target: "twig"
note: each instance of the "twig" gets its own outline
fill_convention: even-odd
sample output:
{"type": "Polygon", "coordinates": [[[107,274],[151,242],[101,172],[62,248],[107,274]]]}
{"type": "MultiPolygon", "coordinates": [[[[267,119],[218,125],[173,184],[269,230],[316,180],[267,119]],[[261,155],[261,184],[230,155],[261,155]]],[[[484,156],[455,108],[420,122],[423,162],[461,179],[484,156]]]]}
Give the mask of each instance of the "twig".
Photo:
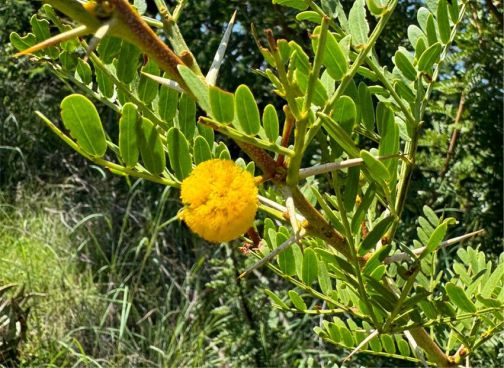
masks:
{"type": "MultiPolygon", "coordinates": [[[[470,238],[484,234],[485,230],[481,229],[476,231],[457,237],[447,240],[441,243],[440,248],[447,247],[452,245],[470,238]]],[[[386,264],[388,264],[406,261],[410,259],[411,255],[407,253],[399,253],[394,255],[386,257],[383,262],[386,264]]],[[[424,251],[426,247],[421,247],[411,251],[415,255],[419,255],[424,251]]]]}
{"type": "Polygon", "coordinates": [[[441,179],[444,178],[448,170],[450,162],[454,155],[455,151],[456,144],[460,133],[460,129],[458,126],[464,109],[465,97],[464,93],[461,94],[459,105],[457,112],[454,123],[454,129],[451,136],[449,148],[447,154],[445,161],[444,166],[440,174],[441,179]]]}

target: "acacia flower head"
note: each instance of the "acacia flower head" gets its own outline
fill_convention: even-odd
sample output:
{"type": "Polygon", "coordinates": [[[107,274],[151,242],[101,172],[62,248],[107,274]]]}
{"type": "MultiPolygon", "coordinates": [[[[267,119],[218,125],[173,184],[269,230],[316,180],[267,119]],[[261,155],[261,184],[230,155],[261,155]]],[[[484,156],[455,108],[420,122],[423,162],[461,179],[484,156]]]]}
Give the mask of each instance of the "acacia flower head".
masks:
{"type": "Polygon", "coordinates": [[[213,159],[200,163],[182,183],[181,192],[181,199],[185,207],[178,216],[185,221],[191,230],[206,240],[213,242],[223,242],[235,239],[245,232],[252,226],[258,206],[257,196],[258,192],[252,175],[231,160],[213,159]]]}

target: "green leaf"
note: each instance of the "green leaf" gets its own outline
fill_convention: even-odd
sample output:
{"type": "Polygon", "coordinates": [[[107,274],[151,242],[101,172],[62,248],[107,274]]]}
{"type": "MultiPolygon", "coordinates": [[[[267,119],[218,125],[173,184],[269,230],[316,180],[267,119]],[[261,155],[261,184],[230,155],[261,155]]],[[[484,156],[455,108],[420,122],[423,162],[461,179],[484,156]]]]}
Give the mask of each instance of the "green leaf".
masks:
{"type": "Polygon", "coordinates": [[[359,157],[359,151],[351,137],[342,127],[331,118],[325,115],[322,115],[323,123],[323,127],[334,141],[344,150],[346,151],[351,158],[359,157]]]}
{"type": "Polygon", "coordinates": [[[360,204],[357,208],[355,213],[352,219],[351,226],[353,234],[357,234],[364,219],[366,214],[374,199],[376,192],[375,184],[373,183],[369,185],[369,186],[364,195],[360,204]]]}
{"type": "Polygon", "coordinates": [[[421,254],[419,258],[421,259],[433,252],[438,248],[445,236],[448,228],[448,224],[454,222],[453,218],[448,218],[439,225],[436,228],[429,238],[428,242],[425,249],[421,254]]]}
{"type": "Polygon", "coordinates": [[[361,244],[358,251],[359,256],[364,256],[367,252],[373,248],[386,232],[388,228],[392,223],[395,217],[391,216],[388,216],[383,219],[377,224],[374,227],[368,234],[361,244]]]}
{"type": "Polygon", "coordinates": [[[416,70],[410,60],[409,56],[405,54],[402,50],[398,50],[395,54],[394,58],[394,62],[401,72],[408,80],[412,81],[416,80],[417,76],[417,74],[416,70]]]}
{"type": "Polygon", "coordinates": [[[353,100],[348,96],[342,96],[335,102],[334,107],[334,112],[332,118],[342,126],[345,131],[349,134],[351,134],[356,120],[357,112],[356,106],[353,100]]]}
{"type": "Polygon", "coordinates": [[[490,298],[492,294],[492,293],[498,286],[498,285],[503,283],[504,271],[504,263],[500,263],[490,276],[486,282],[485,282],[481,291],[481,296],[485,298],[490,298]]]}
{"type": "Polygon", "coordinates": [[[121,49],[121,45],[122,43],[121,39],[115,37],[105,36],[99,43],[97,47],[97,51],[99,55],[101,60],[106,64],[110,64],[119,54],[121,49]]]}
{"type": "Polygon", "coordinates": [[[164,171],[166,164],[166,158],[162,142],[158,132],[154,124],[146,118],[142,118],[142,122],[138,129],[138,143],[141,155],[145,168],[154,175],[159,175],[164,171]]]}
{"type": "Polygon", "coordinates": [[[438,4],[437,13],[437,20],[439,33],[442,44],[447,44],[449,42],[451,30],[449,20],[448,9],[446,0],[439,0],[438,4]]]}
{"type": "Polygon", "coordinates": [[[119,123],[119,151],[122,159],[127,167],[134,167],[138,161],[139,155],[139,151],[137,137],[137,107],[131,103],[126,103],[122,109],[122,114],[119,123]]]}
{"type": "Polygon", "coordinates": [[[188,95],[184,93],[180,96],[178,110],[178,119],[179,127],[181,131],[189,141],[193,140],[196,129],[196,105],[193,99],[188,95]]]}
{"type": "Polygon", "coordinates": [[[260,128],[260,116],[258,107],[254,97],[251,91],[248,86],[244,85],[240,85],[236,91],[235,96],[235,108],[236,112],[241,128],[243,132],[249,135],[255,135],[259,132],[260,128]]]}
{"type": "Polygon", "coordinates": [[[174,171],[175,175],[179,180],[183,180],[185,178],[191,173],[192,169],[192,162],[189,150],[188,142],[185,136],[182,131],[177,128],[170,128],[167,134],[167,145],[170,165],[174,171]]]}
{"type": "Polygon", "coordinates": [[[458,0],[451,0],[450,5],[448,5],[448,9],[450,14],[450,17],[453,23],[457,23],[458,22],[459,14],[459,9],[458,0]]]}
{"type": "Polygon", "coordinates": [[[208,85],[203,78],[196,75],[191,69],[184,65],[178,65],[178,70],[188,87],[196,99],[198,104],[205,112],[210,113],[211,109],[210,110],[209,91],[208,85]]]}
{"type": "Polygon", "coordinates": [[[197,136],[194,141],[193,153],[194,161],[196,165],[200,164],[200,163],[211,159],[212,155],[210,147],[207,142],[205,138],[201,136],[197,136]]]}
{"type": "Polygon", "coordinates": [[[210,86],[209,95],[211,108],[213,117],[218,121],[222,123],[231,123],[234,118],[234,98],[233,94],[222,90],[219,88],[214,86],[210,86]]]}
{"type": "MultiPolygon", "coordinates": [[[[112,98],[114,94],[114,84],[110,78],[107,75],[101,68],[97,68],[95,64],[95,75],[99,90],[104,97],[108,98],[112,98]]],[[[105,67],[109,69],[109,70],[114,67],[111,65],[105,65],[105,67]]]]}
{"type": "Polygon", "coordinates": [[[273,4],[278,4],[287,7],[293,8],[298,10],[303,11],[307,9],[309,5],[309,1],[307,0],[273,0],[273,4]]]}
{"type": "Polygon", "coordinates": [[[356,45],[365,45],[368,40],[369,26],[367,22],[366,17],[365,5],[364,0],[355,0],[355,1],[349,13],[349,27],[353,42],[356,45]]]}
{"type": "MultiPolygon", "coordinates": [[[[145,104],[149,106],[158,94],[158,90],[159,84],[155,81],[142,74],[141,73],[139,83],[137,89],[138,95],[145,104]]],[[[159,76],[160,70],[156,63],[151,59],[150,59],[145,66],[142,67],[141,71],[152,75],[159,76]]]]}
{"type": "Polygon", "coordinates": [[[459,308],[465,312],[473,313],[477,311],[476,307],[473,302],[469,299],[462,288],[450,282],[446,284],[445,289],[451,301],[459,308]]]}
{"type": "Polygon", "coordinates": [[[277,295],[268,289],[264,289],[265,294],[270,298],[271,302],[279,308],[281,309],[288,310],[289,308],[277,295]]]}
{"type": "Polygon", "coordinates": [[[364,125],[368,131],[374,131],[375,118],[375,114],[373,102],[371,94],[370,94],[367,86],[364,82],[360,82],[358,89],[359,97],[359,101],[361,109],[361,114],[364,125]]]}
{"type": "Polygon", "coordinates": [[[385,245],[387,246],[383,246],[373,253],[366,263],[362,271],[363,275],[371,275],[374,270],[383,263],[383,261],[385,258],[389,253],[391,249],[391,245],[385,245]]]}
{"type": "Polygon", "coordinates": [[[99,114],[91,101],[84,96],[77,94],[72,94],[63,99],[61,106],[61,115],[63,123],[77,143],[85,152],[92,156],[101,157],[106,153],[107,145],[105,135],[99,114]]]}
{"type": "Polygon", "coordinates": [[[344,205],[347,211],[352,211],[356,203],[356,197],[359,189],[360,171],[360,166],[355,166],[357,167],[352,167],[348,169],[348,173],[347,177],[345,181],[345,188],[343,193],[344,197],[344,205]]]}
{"type": "Polygon", "coordinates": [[[279,121],[278,116],[276,110],[274,106],[269,103],[265,108],[263,112],[263,125],[266,136],[270,142],[274,142],[278,139],[279,135],[279,121]]]}
{"type": "Polygon", "coordinates": [[[440,43],[435,43],[426,50],[422,54],[418,62],[418,69],[424,72],[431,73],[433,65],[438,62],[440,54],[441,54],[442,48],[440,43]]]}
{"type": "Polygon", "coordinates": [[[318,264],[317,257],[314,250],[311,248],[306,248],[304,252],[303,264],[303,268],[302,279],[305,284],[310,285],[317,279],[318,275],[318,264]]]}
{"type": "Polygon", "coordinates": [[[381,335],[381,341],[383,345],[384,350],[388,353],[390,354],[394,354],[395,352],[395,345],[393,337],[389,335],[381,335]]]}
{"type": "Polygon", "coordinates": [[[14,48],[18,50],[18,51],[22,51],[27,49],[33,46],[37,43],[37,40],[34,34],[30,33],[29,33],[25,36],[21,37],[18,33],[14,32],[12,32],[9,37],[9,39],[14,48]]]}
{"type": "Polygon", "coordinates": [[[318,266],[318,281],[322,292],[327,295],[332,291],[332,285],[327,268],[326,263],[323,261],[319,261],[318,266]]]}
{"type": "Polygon", "coordinates": [[[413,47],[414,48],[416,49],[416,46],[419,39],[424,38],[425,38],[425,36],[423,32],[418,26],[414,25],[410,25],[407,30],[408,38],[408,39],[413,47]]]}
{"type": "Polygon", "coordinates": [[[127,84],[132,82],[136,75],[137,67],[139,62],[139,58],[141,53],[139,49],[127,42],[122,42],[119,54],[116,65],[117,72],[117,76],[119,80],[127,84]]]}
{"type": "Polygon", "coordinates": [[[179,97],[178,96],[178,92],[166,86],[161,85],[159,93],[158,106],[158,110],[159,114],[163,120],[171,126],[173,126],[172,122],[176,115],[177,111],[178,101],[179,97]]]}
{"type": "Polygon", "coordinates": [[[439,224],[439,219],[435,213],[431,208],[426,205],[424,205],[423,208],[423,212],[425,216],[431,224],[435,227],[437,227],[439,224]]]}
{"type": "Polygon", "coordinates": [[[373,156],[372,154],[362,149],[360,155],[363,160],[366,166],[369,170],[371,174],[376,180],[381,181],[388,181],[391,176],[389,171],[385,165],[380,161],[373,156]]]}
{"type": "Polygon", "coordinates": [[[385,9],[387,4],[385,0],[366,0],[366,3],[369,10],[374,16],[378,17],[382,14],[385,9]]]}
{"type": "MultiPolygon", "coordinates": [[[[296,274],[296,265],[293,250],[291,246],[289,246],[278,255],[278,262],[280,270],[287,275],[291,276],[296,274]]],[[[276,238],[277,246],[279,246],[287,240],[288,236],[282,233],[278,233],[276,238]]]]}
{"type": "Polygon", "coordinates": [[[428,43],[430,46],[434,44],[438,41],[437,36],[436,28],[434,18],[431,13],[427,18],[426,31],[428,43]]]}
{"type": "Polygon", "coordinates": [[[328,31],[322,62],[324,66],[326,66],[328,72],[331,77],[336,81],[341,80],[346,73],[348,69],[348,64],[347,59],[341,47],[332,33],[328,31]]]}
{"type": "Polygon", "coordinates": [[[296,20],[301,21],[308,21],[319,24],[321,23],[322,19],[321,15],[314,11],[305,11],[296,15],[296,20]]]}
{"type": "Polygon", "coordinates": [[[90,84],[92,81],[92,71],[90,65],[86,62],[79,58],[77,62],[76,72],[77,74],[80,78],[82,82],[86,85],[90,84]]]}
{"type": "Polygon", "coordinates": [[[305,303],[301,297],[297,292],[293,290],[289,290],[288,293],[288,295],[291,301],[295,307],[297,309],[303,311],[307,309],[307,307],[305,303]]]}

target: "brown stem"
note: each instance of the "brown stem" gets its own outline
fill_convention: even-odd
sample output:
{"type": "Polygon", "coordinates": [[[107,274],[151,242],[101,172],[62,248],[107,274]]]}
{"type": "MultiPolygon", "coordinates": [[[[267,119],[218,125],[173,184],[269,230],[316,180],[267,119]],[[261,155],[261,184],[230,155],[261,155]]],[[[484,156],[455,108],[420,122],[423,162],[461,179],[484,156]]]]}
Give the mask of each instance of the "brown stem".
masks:
{"type": "Polygon", "coordinates": [[[448,170],[450,162],[454,156],[457,140],[459,136],[460,132],[460,128],[457,127],[461,119],[462,113],[464,109],[465,99],[465,95],[462,93],[454,123],[455,127],[452,134],[449,147],[445,161],[443,169],[440,174],[441,178],[444,178],[448,170]]]}
{"type": "Polygon", "coordinates": [[[307,232],[323,240],[345,256],[347,259],[351,259],[351,253],[347,242],[344,237],[331,226],[327,221],[306,199],[297,186],[290,187],[295,205],[296,209],[303,215],[308,222],[307,226],[305,228],[307,232]]]}
{"type": "MultiPolygon", "coordinates": [[[[281,146],[286,147],[288,147],[293,127],[295,122],[295,118],[294,117],[290,111],[289,107],[286,104],[283,109],[286,118],[284,123],[282,137],[281,142],[281,146]]],[[[283,166],[284,165],[285,155],[281,154],[280,153],[276,161],[279,166],[283,166]]]]}
{"type": "Polygon", "coordinates": [[[132,42],[150,57],[155,60],[164,71],[168,73],[170,78],[174,79],[177,82],[184,88],[185,84],[178,71],[177,66],[183,64],[182,60],[163,42],[159,38],[155,33],[138,14],[134,8],[125,0],[110,0],[110,3],[116,7],[114,11],[121,23],[126,28],[121,27],[117,31],[119,36],[132,42]]]}

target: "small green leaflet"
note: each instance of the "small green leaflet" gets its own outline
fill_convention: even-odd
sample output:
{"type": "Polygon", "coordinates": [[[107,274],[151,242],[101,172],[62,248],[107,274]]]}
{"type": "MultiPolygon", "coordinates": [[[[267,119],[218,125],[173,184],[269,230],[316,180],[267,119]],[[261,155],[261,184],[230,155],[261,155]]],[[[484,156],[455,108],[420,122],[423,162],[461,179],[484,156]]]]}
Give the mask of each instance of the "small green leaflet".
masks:
{"type": "Polygon", "coordinates": [[[208,86],[205,81],[194,73],[191,69],[184,65],[178,65],[178,70],[185,82],[196,99],[199,105],[205,112],[210,113],[209,90],[208,86]]]}
{"type": "Polygon", "coordinates": [[[169,158],[171,167],[174,171],[175,175],[179,180],[183,180],[185,178],[191,173],[192,169],[192,163],[188,142],[182,131],[177,128],[170,128],[167,134],[167,145],[169,158]]]}
{"type": "Polygon", "coordinates": [[[164,171],[166,164],[166,158],[162,142],[158,132],[154,124],[146,118],[142,118],[142,122],[138,128],[138,141],[140,152],[145,168],[154,175],[159,175],[164,171]]]}
{"type": "Polygon", "coordinates": [[[445,289],[451,301],[464,312],[474,313],[477,309],[473,302],[467,296],[462,288],[450,282],[446,284],[445,289]]]}
{"type": "Polygon", "coordinates": [[[332,33],[328,31],[325,48],[323,56],[323,65],[326,66],[328,72],[331,77],[335,80],[341,80],[347,71],[348,69],[348,63],[344,53],[340,45],[332,33]]]}
{"type": "Polygon", "coordinates": [[[275,142],[279,136],[279,121],[278,116],[276,110],[274,106],[269,103],[263,111],[263,125],[266,136],[270,142],[275,142]]]}
{"type": "Polygon", "coordinates": [[[366,17],[365,5],[364,0],[355,0],[355,1],[349,13],[349,23],[350,33],[352,36],[352,40],[355,45],[365,45],[368,40],[369,26],[367,22],[366,17]]]}
{"type": "Polygon", "coordinates": [[[236,91],[235,96],[235,108],[236,112],[241,128],[245,134],[250,135],[256,135],[259,131],[261,126],[260,123],[260,117],[259,110],[254,97],[251,91],[248,86],[244,85],[240,85],[236,91]]]}
{"type": "Polygon", "coordinates": [[[134,167],[138,161],[139,155],[139,151],[137,137],[137,107],[131,103],[126,103],[122,109],[122,114],[119,123],[119,151],[122,159],[127,167],[134,167]]]}
{"type": "Polygon", "coordinates": [[[92,102],[84,96],[77,94],[72,94],[63,99],[61,106],[61,116],[65,126],[81,148],[87,153],[92,156],[101,157],[105,154],[107,147],[106,138],[98,112],[92,102]]]}
{"type": "Polygon", "coordinates": [[[214,86],[210,86],[209,93],[210,103],[211,107],[212,115],[218,122],[225,123],[231,123],[234,118],[234,98],[233,94],[222,90],[219,88],[214,86]]]}

